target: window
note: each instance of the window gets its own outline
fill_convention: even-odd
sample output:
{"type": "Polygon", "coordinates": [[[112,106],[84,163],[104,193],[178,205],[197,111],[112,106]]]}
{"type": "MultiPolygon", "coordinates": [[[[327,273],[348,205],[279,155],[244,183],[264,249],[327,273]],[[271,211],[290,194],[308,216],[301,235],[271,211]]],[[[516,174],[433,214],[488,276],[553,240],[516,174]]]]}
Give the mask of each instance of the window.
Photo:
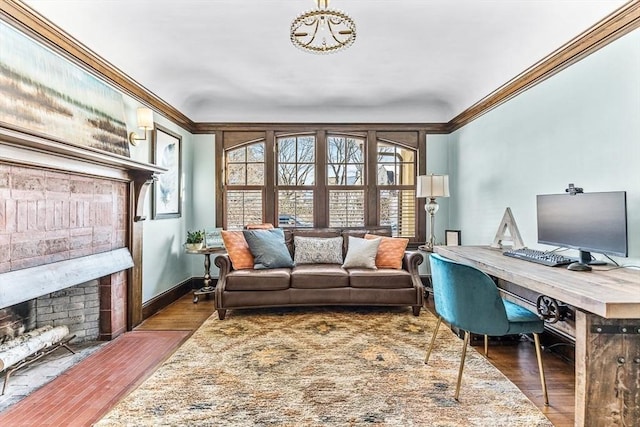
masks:
{"type": "Polygon", "coordinates": [[[345,136],[333,136],[329,135],[327,138],[327,185],[357,186],[356,185],[362,186],[364,183],[364,139],[345,136]]]}
{"type": "Polygon", "coordinates": [[[359,136],[339,135],[327,135],[327,174],[329,223],[329,227],[347,227],[362,226],[366,225],[365,216],[365,149],[365,139],[359,136]]]}
{"type": "MultiPolygon", "coordinates": [[[[230,229],[240,229],[249,223],[270,222],[281,227],[333,227],[390,226],[394,236],[408,237],[415,242],[424,241],[424,214],[416,207],[415,186],[419,168],[419,159],[424,158],[424,148],[419,148],[419,131],[339,131],[341,125],[335,125],[336,131],[320,129],[306,129],[300,132],[258,131],[221,131],[216,134],[223,142],[219,161],[224,167],[223,182],[217,187],[223,196],[224,207],[217,210],[218,225],[230,229]]],[[[423,142],[426,133],[422,132],[423,142]]]]}
{"type": "Polygon", "coordinates": [[[278,223],[280,227],[312,227],[314,223],[314,206],[316,158],[315,152],[316,148],[316,139],[314,135],[285,135],[277,138],[277,201],[278,223]]]}
{"type": "Polygon", "coordinates": [[[415,193],[416,171],[416,150],[409,149],[402,146],[378,140],[377,149],[377,166],[378,202],[379,224],[391,226],[394,236],[411,237],[415,236],[417,223],[416,218],[416,202],[415,193]]]}
{"type": "Polygon", "coordinates": [[[263,189],[265,182],[265,142],[259,142],[228,150],[225,157],[226,162],[225,193],[225,205],[226,209],[225,228],[230,229],[242,229],[246,224],[263,222],[263,189]]]}

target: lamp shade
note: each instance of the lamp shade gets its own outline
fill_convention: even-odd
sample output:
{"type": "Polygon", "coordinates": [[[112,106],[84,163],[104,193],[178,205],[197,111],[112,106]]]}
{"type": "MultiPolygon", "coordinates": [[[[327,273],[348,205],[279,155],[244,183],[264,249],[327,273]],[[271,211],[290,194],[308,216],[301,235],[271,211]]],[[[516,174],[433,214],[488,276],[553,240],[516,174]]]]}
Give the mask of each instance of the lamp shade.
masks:
{"type": "Polygon", "coordinates": [[[439,175],[429,174],[431,175],[419,176],[417,178],[417,185],[416,198],[423,198],[449,197],[449,182],[448,175],[439,175]]]}
{"type": "Polygon", "coordinates": [[[142,129],[153,129],[153,112],[150,108],[141,107],[137,109],[137,119],[138,127],[142,129]]]}

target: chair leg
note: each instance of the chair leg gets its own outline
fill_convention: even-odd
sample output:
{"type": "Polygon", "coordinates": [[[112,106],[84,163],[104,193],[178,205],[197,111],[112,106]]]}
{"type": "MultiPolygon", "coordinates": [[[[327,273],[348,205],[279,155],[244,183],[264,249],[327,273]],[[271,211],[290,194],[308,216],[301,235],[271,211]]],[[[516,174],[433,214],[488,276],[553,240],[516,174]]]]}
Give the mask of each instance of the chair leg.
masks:
{"type": "Polygon", "coordinates": [[[484,335],[484,349],[485,357],[488,358],[488,335],[484,335]]]}
{"type": "Polygon", "coordinates": [[[461,383],[462,376],[466,354],[467,349],[469,340],[470,333],[466,330],[463,345],[463,349],[460,364],[457,383],[456,390],[454,397],[457,402],[458,400],[461,383]]]}
{"type": "Polygon", "coordinates": [[[426,355],[424,363],[427,364],[434,345],[438,330],[441,323],[442,319],[443,318],[439,317],[438,318],[434,332],[429,346],[426,355]]]}
{"type": "Polygon", "coordinates": [[[541,347],[538,333],[533,333],[537,358],[540,377],[544,398],[544,402],[547,407],[549,404],[548,394],[546,384],[541,353],[541,347]]]}

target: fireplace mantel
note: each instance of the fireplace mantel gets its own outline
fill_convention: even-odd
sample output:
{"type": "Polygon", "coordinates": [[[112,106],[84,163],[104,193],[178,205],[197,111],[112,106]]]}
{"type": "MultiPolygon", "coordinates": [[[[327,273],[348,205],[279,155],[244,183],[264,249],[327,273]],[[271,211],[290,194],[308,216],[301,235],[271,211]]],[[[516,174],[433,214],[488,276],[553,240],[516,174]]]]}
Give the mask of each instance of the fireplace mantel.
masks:
{"type": "Polygon", "coordinates": [[[23,302],[50,293],[109,275],[133,267],[133,260],[127,248],[121,248],[115,250],[57,262],[0,274],[0,308],[2,308],[23,302]]]}
{"type": "Polygon", "coordinates": [[[0,126],[0,160],[67,171],[93,175],[108,178],[127,180],[129,173],[154,175],[164,173],[167,169],[153,164],[140,162],[121,156],[86,147],[75,146],[55,139],[10,128],[0,126]]]}

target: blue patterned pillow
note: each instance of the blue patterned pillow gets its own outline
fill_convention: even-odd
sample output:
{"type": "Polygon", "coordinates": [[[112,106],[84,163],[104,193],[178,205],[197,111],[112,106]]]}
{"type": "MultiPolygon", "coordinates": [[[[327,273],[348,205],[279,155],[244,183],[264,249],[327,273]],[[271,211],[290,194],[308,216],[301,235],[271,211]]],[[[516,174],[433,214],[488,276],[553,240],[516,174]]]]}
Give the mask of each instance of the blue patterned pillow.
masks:
{"type": "Polygon", "coordinates": [[[254,258],[254,268],[258,269],[289,268],[295,265],[288,250],[285,243],[283,230],[279,228],[274,229],[260,230],[243,230],[243,234],[251,252],[254,258]]]}
{"type": "Polygon", "coordinates": [[[326,238],[306,237],[294,236],[294,245],[295,249],[294,254],[295,264],[343,264],[342,252],[343,237],[326,238]]]}

